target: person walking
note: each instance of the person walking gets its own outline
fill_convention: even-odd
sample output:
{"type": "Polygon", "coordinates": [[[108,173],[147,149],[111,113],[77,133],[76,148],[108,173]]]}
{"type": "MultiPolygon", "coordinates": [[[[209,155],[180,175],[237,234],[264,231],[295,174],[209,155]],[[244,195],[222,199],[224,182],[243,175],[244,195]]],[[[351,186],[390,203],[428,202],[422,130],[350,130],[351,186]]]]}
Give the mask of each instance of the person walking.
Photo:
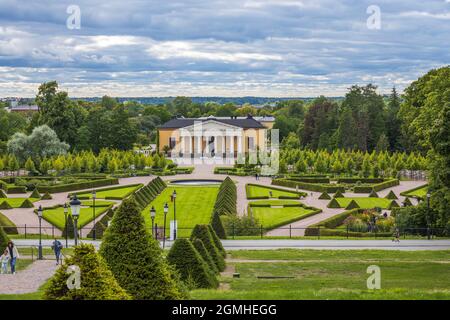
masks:
{"type": "Polygon", "coordinates": [[[10,264],[11,274],[15,274],[16,272],[15,273],[16,262],[19,257],[20,257],[18,251],[16,247],[12,241],[9,241],[7,247],[8,252],[10,257],[10,261],[9,259],[10,264]]]}
{"type": "Polygon", "coordinates": [[[397,228],[395,228],[394,235],[394,239],[391,241],[399,243],[401,241],[399,240],[400,236],[399,229],[397,228]]]}
{"type": "Polygon", "coordinates": [[[63,247],[62,243],[56,238],[55,238],[52,245],[52,250],[54,251],[56,259],[56,265],[60,265],[59,264],[60,259],[61,251],[63,247]]]}
{"type": "Polygon", "coordinates": [[[1,269],[1,273],[3,274],[7,274],[8,272],[8,268],[7,270],[8,263],[10,259],[8,249],[5,249],[2,255],[1,257],[0,255],[1,269]]]}

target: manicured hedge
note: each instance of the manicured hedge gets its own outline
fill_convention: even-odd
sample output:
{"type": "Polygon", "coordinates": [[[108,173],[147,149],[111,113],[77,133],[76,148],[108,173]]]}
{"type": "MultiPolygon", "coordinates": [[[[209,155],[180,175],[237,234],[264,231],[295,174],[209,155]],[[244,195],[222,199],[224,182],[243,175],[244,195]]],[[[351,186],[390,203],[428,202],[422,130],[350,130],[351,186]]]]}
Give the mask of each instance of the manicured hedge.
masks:
{"type": "Polygon", "coordinates": [[[425,185],[421,185],[412,189],[410,189],[406,191],[400,193],[400,195],[404,196],[405,197],[411,197],[415,198],[419,200],[424,200],[424,198],[419,196],[414,195],[410,195],[408,194],[419,189],[421,189],[429,185],[427,184],[423,184],[425,185]]]}
{"type": "Polygon", "coordinates": [[[0,202],[0,209],[12,209],[12,206],[5,200],[2,202],[0,202]]]}
{"type": "Polygon", "coordinates": [[[135,191],[132,197],[133,197],[137,204],[140,209],[141,210],[145,209],[146,206],[154,200],[157,196],[159,194],[166,188],[166,184],[160,177],[156,177],[156,178],[152,180],[145,186],[135,191]]]}
{"type": "Polygon", "coordinates": [[[6,188],[6,192],[9,194],[17,194],[26,193],[27,191],[25,186],[19,186],[7,185],[6,188]]]}
{"type": "Polygon", "coordinates": [[[39,186],[40,192],[44,192],[55,193],[73,191],[77,190],[90,189],[111,185],[115,185],[119,184],[118,178],[107,178],[105,179],[100,179],[84,182],[67,184],[63,185],[47,186],[39,186]]]}
{"type": "Polygon", "coordinates": [[[35,188],[29,197],[30,198],[37,198],[37,199],[41,198],[41,196],[38,190],[35,188]]]}
{"type": "Polygon", "coordinates": [[[333,198],[327,205],[328,208],[339,208],[341,207],[337,200],[335,199],[337,198],[333,198]]]}
{"type": "Polygon", "coordinates": [[[237,190],[236,186],[230,177],[226,177],[221,184],[217,195],[213,210],[211,214],[211,218],[210,222],[214,231],[220,239],[226,239],[226,234],[225,229],[220,218],[221,215],[236,215],[237,211],[237,190]]]}
{"type": "Polygon", "coordinates": [[[51,200],[52,198],[51,194],[48,192],[46,192],[42,195],[41,199],[44,200],[51,200]]]}
{"type": "Polygon", "coordinates": [[[0,191],[0,198],[7,198],[7,196],[1,188],[0,191]]]}
{"type": "Polygon", "coordinates": [[[393,210],[391,209],[396,208],[400,207],[398,203],[394,200],[393,199],[388,207],[389,210],[393,210]]]}
{"type": "Polygon", "coordinates": [[[333,196],[333,198],[343,198],[344,196],[344,195],[339,189],[333,196]]]}
{"type": "Polygon", "coordinates": [[[349,204],[347,205],[345,209],[348,210],[350,210],[360,208],[358,204],[355,200],[351,200],[349,204]]]}
{"type": "Polygon", "coordinates": [[[399,180],[397,179],[393,179],[382,182],[383,183],[374,184],[370,186],[355,186],[354,189],[354,193],[369,193],[373,190],[377,192],[385,189],[399,185],[399,180]]]}
{"type": "MultiPolygon", "coordinates": [[[[359,212],[362,212],[362,209],[352,209],[333,216],[320,222],[316,224],[310,225],[305,231],[305,236],[315,236],[319,235],[319,229],[319,228],[333,229],[340,225],[344,222],[346,218],[353,214],[355,214],[359,212]]],[[[321,233],[322,229],[320,231],[321,233]]]]}
{"type": "Polygon", "coordinates": [[[376,193],[374,189],[373,188],[369,195],[369,197],[376,198],[378,198],[379,197],[377,193],[376,193]]]}
{"type": "Polygon", "coordinates": [[[403,202],[403,205],[406,206],[411,206],[413,205],[411,201],[407,196],[403,202]]]}
{"type": "Polygon", "coordinates": [[[324,200],[330,200],[331,198],[331,197],[328,193],[324,192],[319,196],[319,199],[324,200]]]}
{"type": "Polygon", "coordinates": [[[398,199],[398,198],[395,193],[391,190],[386,196],[385,198],[387,199],[391,199],[394,200],[398,199]]]}
{"type": "Polygon", "coordinates": [[[297,188],[311,191],[320,192],[334,193],[339,190],[343,192],[345,192],[345,188],[342,186],[335,185],[337,186],[335,186],[318,184],[302,182],[285,179],[276,179],[272,180],[272,185],[277,185],[292,188],[297,188]]]}
{"type": "Polygon", "coordinates": [[[354,178],[338,178],[337,183],[341,183],[354,184],[358,182],[369,184],[369,183],[372,184],[372,183],[376,184],[381,183],[385,181],[383,178],[368,178],[356,177],[354,178]]]}
{"type": "Polygon", "coordinates": [[[191,236],[190,240],[195,242],[195,239],[200,239],[203,243],[208,252],[211,256],[213,260],[219,271],[223,271],[225,268],[225,262],[224,258],[222,254],[216,246],[212,235],[207,225],[196,225],[193,230],[191,236]]]}
{"type": "Polygon", "coordinates": [[[28,199],[25,199],[21,205],[20,204],[20,208],[33,208],[34,206],[32,202],[28,199]]]}
{"type": "Polygon", "coordinates": [[[289,177],[286,179],[299,182],[313,183],[320,184],[324,183],[326,184],[330,183],[330,179],[326,177],[289,177]]]}

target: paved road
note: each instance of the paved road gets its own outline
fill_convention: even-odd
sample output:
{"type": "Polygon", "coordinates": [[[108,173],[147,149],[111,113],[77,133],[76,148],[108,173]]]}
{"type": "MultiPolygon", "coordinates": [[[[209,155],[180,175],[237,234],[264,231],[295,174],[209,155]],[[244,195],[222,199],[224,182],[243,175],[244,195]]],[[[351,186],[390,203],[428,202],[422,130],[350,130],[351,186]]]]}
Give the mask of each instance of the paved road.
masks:
{"type": "MultiPolygon", "coordinates": [[[[400,243],[395,243],[390,240],[264,240],[221,240],[226,250],[263,250],[287,248],[299,249],[345,250],[352,249],[356,250],[365,249],[394,250],[406,250],[410,251],[421,250],[450,250],[450,240],[401,240],[400,243]]],[[[38,246],[38,240],[28,239],[18,239],[14,241],[18,247],[25,246],[38,246]]],[[[43,240],[43,247],[50,247],[52,242],[51,240],[43,240]]],[[[98,248],[101,241],[82,241],[85,243],[92,243],[98,248]]],[[[171,245],[171,241],[166,241],[166,246],[168,249],[171,245]]],[[[68,246],[73,246],[73,240],[70,240],[68,246]]]]}

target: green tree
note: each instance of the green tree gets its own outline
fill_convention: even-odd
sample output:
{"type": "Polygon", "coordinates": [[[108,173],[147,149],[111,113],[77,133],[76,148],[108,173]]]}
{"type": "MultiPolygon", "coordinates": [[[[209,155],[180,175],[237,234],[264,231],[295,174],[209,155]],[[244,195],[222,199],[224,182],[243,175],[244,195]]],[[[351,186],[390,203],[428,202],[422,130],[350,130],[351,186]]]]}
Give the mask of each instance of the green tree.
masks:
{"type": "Polygon", "coordinates": [[[44,298],[50,300],[127,300],[131,297],[121,288],[101,256],[96,253],[92,244],[81,244],[75,248],[72,256],[66,258],[63,265],[57,270],[54,276],[50,279],[49,284],[46,288],[44,294],[44,298]],[[80,277],[80,288],[69,289],[67,284],[70,275],[74,273],[68,270],[74,266],[79,267],[80,277]]]}
{"type": "Polygon", "coordinates": [[[169,266],[162,255],[162,250],[159,246],[159,243],[149,235],[142,216],[137,205],[133,199],[126,199],[122,203],[113,216],[112,222],[103,236],[100,252],[106,261],[118,282],[134,299],[157,300],[178,299],[182,299],[186,297],[184,289],[173,270],[169,266]]]}

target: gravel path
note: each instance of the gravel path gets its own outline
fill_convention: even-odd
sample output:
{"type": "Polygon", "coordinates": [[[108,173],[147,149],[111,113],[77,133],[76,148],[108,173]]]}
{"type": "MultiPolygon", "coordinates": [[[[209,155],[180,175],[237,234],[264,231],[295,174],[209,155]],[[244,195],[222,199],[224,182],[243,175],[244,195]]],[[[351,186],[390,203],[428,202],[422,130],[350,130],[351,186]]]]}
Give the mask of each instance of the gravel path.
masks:
{"type": "Polygon", "coordinates": [[[36,292],[43,283],[53,275],[57,267],[54,260],[37,260],[25,269],[17,272],[15,275],[11,274],[0,274],[0,294],[20,294],[36,292]]]}

